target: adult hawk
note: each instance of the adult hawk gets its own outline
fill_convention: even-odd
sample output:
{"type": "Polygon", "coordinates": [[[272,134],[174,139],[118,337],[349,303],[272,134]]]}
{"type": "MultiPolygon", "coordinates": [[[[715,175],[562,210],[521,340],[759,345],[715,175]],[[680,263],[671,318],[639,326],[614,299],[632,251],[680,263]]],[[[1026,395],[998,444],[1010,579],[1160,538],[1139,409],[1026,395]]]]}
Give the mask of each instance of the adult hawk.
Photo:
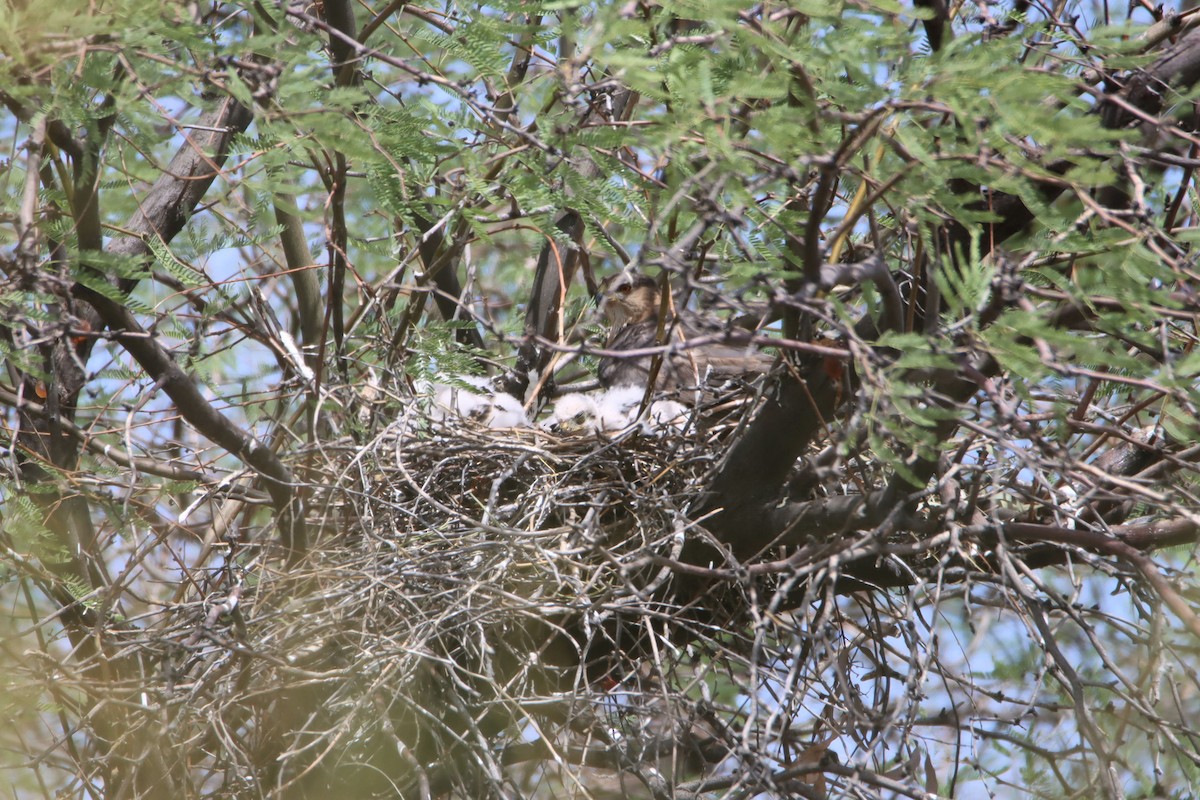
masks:
{"type": "MultiPolygon", "coordinates": [[[[729,379],[756,375],[768,370],[773,360],[748,345],[730,343],[730,330],[718,323],[683,314],[672,316],[672,308],[668,305],[661,343],[670,347],[662,357],[655,388],[660,391],[678,392],[682,399],[706,386],[729,379]]],[[[658,284],[653,278],[639,272],[627,270],[605,280],[600,289],[600,307],[610,324],[610,333],[606,349],[613,351],[637,351],[659,347],[659,318],[663,300],[658,284]]],[[[648,384],[654,355],[614,355],[601,358],[598,379],[605,388],[632,386],[644,388],[648,384]]]]}

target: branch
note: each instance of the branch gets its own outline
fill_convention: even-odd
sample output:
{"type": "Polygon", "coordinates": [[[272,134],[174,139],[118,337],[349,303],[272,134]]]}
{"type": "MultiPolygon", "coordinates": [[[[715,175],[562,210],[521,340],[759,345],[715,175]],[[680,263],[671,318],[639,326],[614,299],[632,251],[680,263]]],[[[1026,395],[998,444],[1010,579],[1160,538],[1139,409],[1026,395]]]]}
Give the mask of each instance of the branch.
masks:
{"type": "Polygon", "coordinates": [[[931,14],[922,21],[931,51],[936,53],[941,50],[945,38],[953,36],[951,25],[950,13],[945,0],[914,0],[914,5],[919,8],[927,9],[931,14]]]}
{"type": "Polygon", "coordinates": [[[733,445],[710,484],[705,498],[693,513],[697,516],[716,511],[707,526],[722,539],[737,544],[739,550],[758,552],[762,544],[776,536],[780,528],[763,529],[776,514],[769,506],[783,484],[793,464],[807,446],[824,428],[823,421],[838,397],[838,387],[819,366],[805,370],[804,378],[788,371],[766,390],[767,396],[751,424],[733,445]]]}
{"type": "MultiPolygon", "coordinates": [[[[252,112],[231,98],[226,98],[219,105],[182,133],[185,141],[148,193],[138,204],[138,209],[121,229],[125,236],[117,237],[107,248],[109,254],[142,257],[151,255],[146,237],[155,236],[167,244],[181,231],[215,179],[220,175],[234,137],[246,130],[253,119],[252,112]]],[[[126,292],[136,284],[136,279],[126,279],[119,287],[126,292]]]]}
{"type": "MultiPolygon", "coordinates": [[[[1148,67],[1133,73],[1119,93],[1101,98],[1100,111],[1104,126],[1113,129],[1123,128],[1139,115],[1153,116],[1164,108],[1166,95],[1173,86],[1186,93],[1200,78],[1200,27],[1189,32],[1148,67]]],[[[1034,218],[1034,213],[1016,196],[991,191],[988,197],[974,204],[972,209],[1000,216],[1000,222],[987,223],[979,244],[981,255],[990,252],[993,247],[1024,229],[1034,218]]],[[[955,221],[950,227],[952,246],[965,247],[970,243],[970,229],[955,221]]],[[[1066,189],[1062,184],[1048,183],[1042,187],[1042,199],[1049,204],[1066,189]]],[[[1057,162],[1046,167],[1053,174],[1062,174],[1073,165],[1069,162],[1057,162]]]]}
{"type": "MultiPolygon", "coordinates": [[[[246,130],[253,118],[252,112],[229,97],[187,130],[181,131],[185,141],[146,195],[138,204],[138,209],[120,229],[124,235],[115,237],[106,249],[110,255],[144,258],[151,254],[146,237],[156,237],[167,245],[179,233],[218,175],[227,159],[233,138],[246,130]]],[[[75,359],[85,364],[97,339],[86,337],[81,341],[77,353],[56,353],[56,372],[59,379],[70,377],[59,386],[65,403],[73,412],[74,400],[86,379],[82,371],[74,368],[75,359]]],[[[97,331],[101,329],[101,318],[93,309],[83,306],[72,310],[85,326],[97,331]]],[[[137,283],[136,279],[126,278],[112,281],[122,293],[129,293],[137,283]]]]}
{"type": "MultiPolygon", "coordinates": [[[[95,455],[108,459],[115,465],[142,473],[154,475],[176,481],[193,482],[205,484],[218,483],[212,475],[201,471],[164,463],[156,459],[134,455],[126,450],[103,443],[96,437],[67,420],[59,420],[63,432],[78,442],[95,455]]],[[[0,387],[0,402],[35,416],[46,417],[50,414],[45,407],[0,387]]]]}
{"type": "MultiPolygon", "coordinates": [[[[808,362],[797,371],[784,376],[732,449],[710,483],[708,497],[699,507],[700,512],[719,511],[709,524],[714,533],[725,540],[742,542],[745,535],[758,543],[771,540],[790,524],[780,518],[782,510],[770,509],[796,459],[822,430],[822,421],[831,414],[835,403],[841,398],[817,362],[808,362]],[[767,530],[754,530],[750,520],[771,525],[767,530]]],[[[1200,29],[1192,31],[1148,68],[1136,74],[1121,92],[1121,101],[1155,112],[1163,106],[1162,94],[1169,84],[1187,88],[1200,79],[1200,29]]],[[[984,254],[1020,231],[1033,219],[1033,212],[1016,196],[992,193],[975,205],[1001,218],[999,222],[987,223],[979,245],[984,254]]],[[[956,220],[947,226],[951,247],[963,247],[971,241],[970,229],[956,220]]],[[[1124,124],[1127,118],[1106,110],[1103,120],[1109,128],[1124,124]]],[[[1043,192],[1048,202],[1063,191],[1062,184],[1047,184],[1043,192]]],[[[959,379],[948,395],[958,396],[962,391],[972,391],[970,382],[959,379]]]]}
{"type": "Polygon", "coordinates": [[[307,548],[306,524],[299,499],[294,494],[294,480],[290,471],[270,448],[243,431],[222,415],[203,397],[195,382],[138,322],[127,308],[88,288],[76,285],[76,296],[89,302],[121,343],[172,400],[185,420],[200,433],[259,472],[278,512],[281,539],[290,564],[296,562],[307,548]]]}
{"type": "MultiPolygon", "coordinates": [[[[1185,91],[1200,80],[1200,30],[1193,30],[1168,49],[1147,68],[1134,72],[1117,95],[1118,99],[1148,115],[1158,115],[1166,105],[1173,86],[1185,91]]],[[[1109,101],[1104,103],[1101,108],[1102,119],[1106,127],[1117,129],[1125,126],[1136,118],[1122,103],[1109,101]]]]}
{"type": "MultiPolygon", "coordinates": [[[[544,382],[547,378],[545,373],[552,356],[552,349],[539,346],[538,340],[559,341],[560,316],[562,300],[579,260],[579,249],[577,245],[570,248],[564,253],[562,247],[548,236],[539,256],[525,322],[525,341],[519,349],[513,374],[509,376],[505,391],[523,400],[531,375],[535,374],[544,382]]],[[[575,243],[582,239],[583,227],[582,217],[575,210],[567,210],[556,220],[556,228],[575,243]]]]}
{"type": "Polygon", "coordinates": [[[1090,552],[1115,556],[1126,562],[1140,573],[1196,637],[1200,638],[1200,619],[1150,559],[1143,554],[1142,549],[1194,542],[1200,532],[1200,522],[1191,518],[1176,518],[1171,520],[1112,528],[1109,534],[1093,531],[1066,528],[1057,526],[1022,523],[1007,523],[999,527],[999,535],[1005,539],[1028,542],[1045,542],[1070,545],[1090,552]],[[1138,542],[1142,547],[1136,546],[1130,542],[1138,542]]]}

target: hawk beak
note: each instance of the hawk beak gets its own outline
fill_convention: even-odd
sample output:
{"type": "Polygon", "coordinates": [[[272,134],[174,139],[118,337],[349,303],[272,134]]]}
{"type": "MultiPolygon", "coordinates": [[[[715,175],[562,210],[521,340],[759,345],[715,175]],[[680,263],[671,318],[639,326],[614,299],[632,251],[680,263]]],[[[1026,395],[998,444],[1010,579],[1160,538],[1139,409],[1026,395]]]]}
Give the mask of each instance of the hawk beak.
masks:
{"type": "Polygon", "coordinates": [[[619,314],[619,305],[611,302],[613,298],[605,293],[603,289],[593,296],[594,314],[601,319],[606,320],[613,321],[613,314],[619,314]]]}

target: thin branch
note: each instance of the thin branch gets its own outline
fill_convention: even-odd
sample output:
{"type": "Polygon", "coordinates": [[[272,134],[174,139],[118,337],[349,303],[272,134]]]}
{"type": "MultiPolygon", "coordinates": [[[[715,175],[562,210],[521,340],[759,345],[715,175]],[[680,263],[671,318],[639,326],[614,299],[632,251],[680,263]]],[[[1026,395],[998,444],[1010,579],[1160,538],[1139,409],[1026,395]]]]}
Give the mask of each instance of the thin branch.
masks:
{"type": "Polygon", "coordinates": [[[259,472],[279,516],[280,535],[289,563],[295,563],[307,550],[306,522],[301,504],[295,493],[296,483],[290,471],[270,448],[239,428],[219,412],[204,398],[192,377],[185,374],[171,355],[137,321],[129,310],[107,297],[85,287],[76,286],[76,296],[90,303],[117,339],[174,402],[182,416],[200,433],[259,472]]]}

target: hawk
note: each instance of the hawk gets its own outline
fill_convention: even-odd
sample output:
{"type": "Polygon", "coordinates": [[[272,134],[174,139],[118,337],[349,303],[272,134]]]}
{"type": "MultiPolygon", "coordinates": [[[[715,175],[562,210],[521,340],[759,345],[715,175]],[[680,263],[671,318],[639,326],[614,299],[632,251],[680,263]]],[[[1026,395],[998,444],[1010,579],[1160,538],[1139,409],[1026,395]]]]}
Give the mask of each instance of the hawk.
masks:
{"type": "MultiPolygon", "coordinates": [[[[662,343],[671,347],[662,358],[655,389],[679,392],[700,389],[714,381],[757,375],[767,371],[772,363],[770,358],[748,346],[727,343],[729,330],[719,323],[681,314],[664,319],[662,343]],[[691,344],[701,336],[705,341],[691,344]]],[[[600,307],[611,327],[606,349],[615,351],[652,349],[659,346],[659,318],[663,300],[658,284],[653,278],[637,271],[627,270],[605,280],[600,289],[600,307]]],[[[598,375],[601,385],[607,388],[631,386],[645,388],[649,380],[653,355],[636,356],[606,356],[600,360],[598,375]]]]}

